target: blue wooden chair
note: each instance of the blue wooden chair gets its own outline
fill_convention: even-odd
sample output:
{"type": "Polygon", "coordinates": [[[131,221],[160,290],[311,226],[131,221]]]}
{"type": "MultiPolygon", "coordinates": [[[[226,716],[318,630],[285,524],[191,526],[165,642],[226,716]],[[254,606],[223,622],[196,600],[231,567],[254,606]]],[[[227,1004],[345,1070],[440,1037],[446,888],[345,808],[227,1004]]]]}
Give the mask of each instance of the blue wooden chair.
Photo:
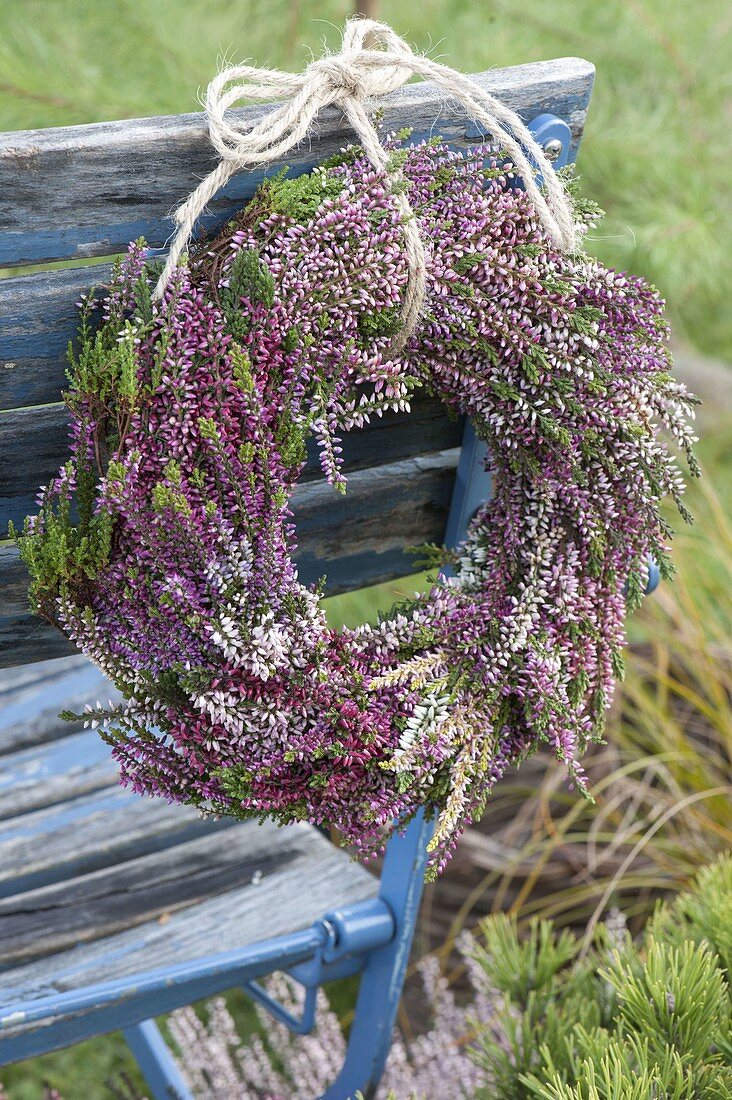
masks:
{"type": "MultiPolygon", "coordinates": [[[[418,912],[430,825],[420,817],[390,842],[379,879],[312,828],[202,821],[189,809],[137,797],[119,787],[107,748],[94,733],[67,727],[56,713],[111,694],[105,678],[27,611],[26,578],[14,546],[0,542],[0,664],[7,667],[0,680],[0,1064],[21,1060],[121,1027],[157,1100],[191,1096],[152,1018],[175,1007],[239,985],[297,1032],[311,1028],[317,987],[333,978],[362,973],[345,1066],[325,1095],[332,1100],[373,1093],[385,1062],[418,912]],[[304,1011],[298,1020],[270,999],[257,980],[275,969],[290,971],[306,988],[304,1011]]],[[[67,425],[62,403],[65,347],[75,331],[75,302],[91,283],[105,283],[109,268],[97,259],[123,251],[128,241],[143,234],[152,247],[162,247],[171,230],[166,213],[211,168],[213,159],[201,115],[185,115],[0,135],[3,206],[0,267],[82,259],[86,264],[1,280],[0,413],[2,455],[0,529],[33,511],[36,488],[53,476],[65,454],[67,425]]],[[[350,492],[341,500],[319,481],[314,454],[295,496],[301,575],[307,582],[327,571],[331,593],[406,576],[414,568],[403,547],[425,541],[458,541],[471,515],[489,491],[480,448],[470,431],[450,421],[437,401],[419,397],[410,416],[392,415],[345,441],[350,492]]],[[[557,164],[576,155],[592,87],[593,67],[583,60],[566,59],[482,74],[474,79],[519,111],[557,164]]],[[[385,127],[413,126],[415,141],[434,132],[463,148],[483,136],[431,86],[417,83],[387,99],[385,127]]],[[[291,173],[307,171],[350,139],[336,111],[328,115],[311,145],[290,159],[291,173]]],[[[204,228],[217,228],[248,200],[262,176],[241,172],[211,205],[204,228]]]]}

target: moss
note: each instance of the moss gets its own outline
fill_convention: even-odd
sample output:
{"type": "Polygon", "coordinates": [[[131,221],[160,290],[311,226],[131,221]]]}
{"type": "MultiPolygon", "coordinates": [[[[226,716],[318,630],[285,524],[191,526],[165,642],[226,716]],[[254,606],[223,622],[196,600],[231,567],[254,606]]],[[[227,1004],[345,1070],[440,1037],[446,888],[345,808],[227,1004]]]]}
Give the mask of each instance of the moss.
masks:
{"type": "Polygon", "coordinates": [[[319,208],[326,199],[336,197],[342,189],[342,184],[337,174],[328,171],[331,161],[310,173],[288,178],[282,173],[263,182],[257,196],[265,208],[271,212],[299,224],[305,224],[313,218],[319,208]]]}
{"type": "Polygon", "coordinates": [[[242,299],[254,303],[261,303],[268,309],[273,305],[275,293],[274,279],[266,265],[262,261],[256,249],[241,249],[236,255],[228,272],[228,285],[220,290],[220,300],[225,319],[227,331],[238,341],[244,341],[250,332],[250,320],[246,313],[242,311],[242,299]]]}
{"type": "Polygon", "coordinates": [[[371,312],[361,312],[358,317],[357,324],[359,335],[366,341],[385,336],[389,337],[394,336],[400,331],[401,323],[401,311],[399,306],[391,306],[371,312]]]}

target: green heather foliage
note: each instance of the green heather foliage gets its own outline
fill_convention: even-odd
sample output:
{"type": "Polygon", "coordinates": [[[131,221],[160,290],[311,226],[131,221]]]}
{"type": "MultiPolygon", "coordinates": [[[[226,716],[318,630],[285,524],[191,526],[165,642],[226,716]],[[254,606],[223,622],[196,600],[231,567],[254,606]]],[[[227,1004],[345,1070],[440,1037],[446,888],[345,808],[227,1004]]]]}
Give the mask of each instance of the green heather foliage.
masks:
{"type": "Polygon", "coordinates": [[[515,920],[503,915],[491,917],[482,926],[483,939],[475,954],[500,1005],[495,1019],[478,1021],[477,1057],[491,1084],[478,1093],[479,1100],[719,1100],[732,1099],[732,1006],[728,981],[732,956],[732,856],[726,856],[703,870],[690,890],[658,908],[639,943],[633,943],[622,922],[611,921],[600,929],[590,950],[583,952],[580,940],[568,931],[556,931],[551,922],[532,920],[527,937],[520,937],[515,920]]]}

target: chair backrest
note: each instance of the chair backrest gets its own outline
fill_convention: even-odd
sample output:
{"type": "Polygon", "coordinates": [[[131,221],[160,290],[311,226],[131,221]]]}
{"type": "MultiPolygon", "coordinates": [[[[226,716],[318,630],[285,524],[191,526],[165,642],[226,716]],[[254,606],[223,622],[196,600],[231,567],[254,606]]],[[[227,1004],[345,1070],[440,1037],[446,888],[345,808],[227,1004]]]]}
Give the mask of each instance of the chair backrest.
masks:
{"type": "MultiPolygon", "coordinates": [[[[163,247],[173,228],[168,213],[215,164],[203,115],[193,114],[0,134],[0,178],[3,212],[0,216],[0,269],[42,264],[47,269],[0,280],[0,536],[34,510],[37,488],[52,478],[66,457],[68,429],[63,394],[66,348],[76,331],[76,301],[91,285],[104,283],[110,267],[99,260],[123,252],[129,241],[143,235],[151,247],[163,247]]],[[[387,416],[343,441],[350,489],[344,499],[320,481],[314,453],[294,497],[301,577],[310,582],[326,572],[330,594],[408,575],[415,566],[403,547],[426,541],[443,542],[462,439],[462,426],[448,418],[437,400],[420,396],[409,414],[387,416]]],[[[543,139],[561,143],[561,160],[573,160],[582,134],[595,70],[584,60],[570,58],[484,73],[474,79],[530,122],[539,120],[543,139]]],[[[72,649],[62,636],[29,613],[26,593],[27,577],[14,544],[0,541],[0,667],[65,655],[72,649]]],[[[437,133],[457,148],[477,143],[484,135],[430,84],[412,84],[386,98],[383,123],[388,131],[410,125],[414,141],[437,133]]],[[[332,109],[324,117],[313,140],[287,158],[291,175],[304,173],[352,139],[340,113],[332,109]]],[[[215,230],[245,204],[263,178],[262,172],[240,172],[211,204],[200,228],[215,230]]],[[[266,107],[237,111],[242,123],[260,116],[266,107]]]]}

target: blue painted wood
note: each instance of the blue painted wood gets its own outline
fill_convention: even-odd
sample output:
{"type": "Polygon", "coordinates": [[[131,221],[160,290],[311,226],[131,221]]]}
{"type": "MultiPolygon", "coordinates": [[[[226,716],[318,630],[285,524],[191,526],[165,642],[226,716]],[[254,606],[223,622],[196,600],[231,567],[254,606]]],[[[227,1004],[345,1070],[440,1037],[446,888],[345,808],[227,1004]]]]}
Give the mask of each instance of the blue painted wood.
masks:
{"type": "Polygon", "coordinates": [[[142,799],[135,793],[116,784],[78,797],[67,792],[62,801],[36,811],[21,813],[0,823],[0,899],[59,883],[67,884],[76,877],[106,868],[117,868],[126,862],[154,852],[161,852],[203,836],[236,826],[232,819],[203,820],[193,807],[171,806],[163,800],[142,799]]]}
{"type": "Polygon", "coordinates": [[[346,1059],[337,1080],[323,1094],[322,1100],[343,1100],[361,1090],[367,1099],[373,1096],[387,1059],[420,906],[427,857],[427,846],[434,830],[433,822],[425,820],[424,811],[420,811],[401,836],[396,836],[389,842],[382,871],[379,897],[389,906],[394,917],[395,931],[393,940],[370,954],[361,980],[354,1019],[349,1037],[346,1059]]]}
{"type": "MultiPolygon", "coordinates": [[[[284,967],[308,960],[325,937],[319,921],[324,913],[377,895],[379,881],[307,825],[282,830],[270,823],[250,822],[230,829],[239,838],[236,858],[264,868],[261,879],[146,924],[0,972],[0,1016],[10,1017],[0,1038],[0,1061],[18,1060],[105,1030],[123,1027],[264,974],[279,965],[284,967]],[[231,946],[225,954],[215,949],[224,943],[231,946]],[[315,933],[309,925],[319,923],[315,933]]],[[[208,847],[213,867],[219,850],[226,852],[218,842],[208,847]]],[[[63,892],[55,891],[56,911],[64,902],[63,892]]],[[[19,913],[30,899],[26,894],[18,897],[19,913]]],[[[164,874],[164,852],[159,862],[164,874]]],[[[178,861],[184,867],[185,852],[178,861]]]]}
{"type": "Polygon", "coordinates": [[[57,714],[62,710],[83,711],[85,705],[98,699],[119,701],[121,695],[100,670],[83,656],[77,655],[70,658],[33,665],[27,670],[0,670],[0,755],[40,743],[44,744],[79,731],[80,725],[62,721],[57,714]]]}
{"type": "Polygon", "coordinates": [[[48,745],[37,746],[17,753],[3,760],[0,772],[0,821],[65,799],[92,792],[117,782],[118,768],[111,758],[108,746],[97,736],[92,737],[87,733],[81,732],[48,745]]]}
{"type": "Polygon", "coordinates": [[[455,487],[445,537],[446,546],[454,547],[463,540],[469,523],[480,506],[488,500],[491,494],[491,476],[486,467],[488,453],[486,444],[477,438],[472,423],[467,421],[464,429],[463,442],[456,474],[455,487]]]}
{"type": "Polygon", "coordinates": [[[160,967],[133,974],[128,978],[96,983],[30,1000],[20,990],[14,1000],[12,987],[0,1005],[0,1064],[7,1064],[75,1043],[95,1035],[129,1027],[144,1020],[233,987],[281,968],[291,967],[312,957],[323,941],[323,931],[318,925],[285,936],[261,941],[234,950],[211,955],[202,955],[188,963],[170,967],[160,967]]]}
{"type": "Polygon", "coordinates": [[[154,1100],[196,1100],[182,1075],[157,1026],[153,1020],[147,1020],[124,1030],[125,1038],[151,1090],[154,1100]]]}
{"type": "Polygon", "coordinates": [[[659,566],[655,560],[649,558],[648,563],[648,577],[645,589],[645,594],[648,595],[653,593],[660,583],[661,578],[659,566]]]}
{"type": "MultiPolygon", "coordinates": [[[[3,211],[0,222],[0,265],[7,266],[63,258],[107,256],[123,250],[129,241],[143,234],[153,246],[163,245],[171,233],[168,212],[210,171],[215,161],[201,114],[14,133],[0,135],[0,162],[3,167],[3,211]],[[37,217],[38,209],[45,211],[41,225],[37,217]]],[[[581,59],[568,58],[479,74],[473,79],[515,109],[527,120],[548,110],[567,120],[572,130],[574,145],[579,141],[593,81],[594,67],[581,59]]],[[[383,122],[387,130],[412,124],[415,139],[438,133],[455,144],[466,140],[472,125],[430,84],[415,83],[386,98],[383,122]]],[[[306,173],[352,138],[339,110],[325,111],[311,141],[287,157],[291,174],[306,173]]],[[[261,181],[262,171],[240,172],[210,204],[203,228],[218,229],[251,195],[261,181]]],[[[235,121],[246,127],[270,109],[265,106],[232,112],[235,121]]]]}

